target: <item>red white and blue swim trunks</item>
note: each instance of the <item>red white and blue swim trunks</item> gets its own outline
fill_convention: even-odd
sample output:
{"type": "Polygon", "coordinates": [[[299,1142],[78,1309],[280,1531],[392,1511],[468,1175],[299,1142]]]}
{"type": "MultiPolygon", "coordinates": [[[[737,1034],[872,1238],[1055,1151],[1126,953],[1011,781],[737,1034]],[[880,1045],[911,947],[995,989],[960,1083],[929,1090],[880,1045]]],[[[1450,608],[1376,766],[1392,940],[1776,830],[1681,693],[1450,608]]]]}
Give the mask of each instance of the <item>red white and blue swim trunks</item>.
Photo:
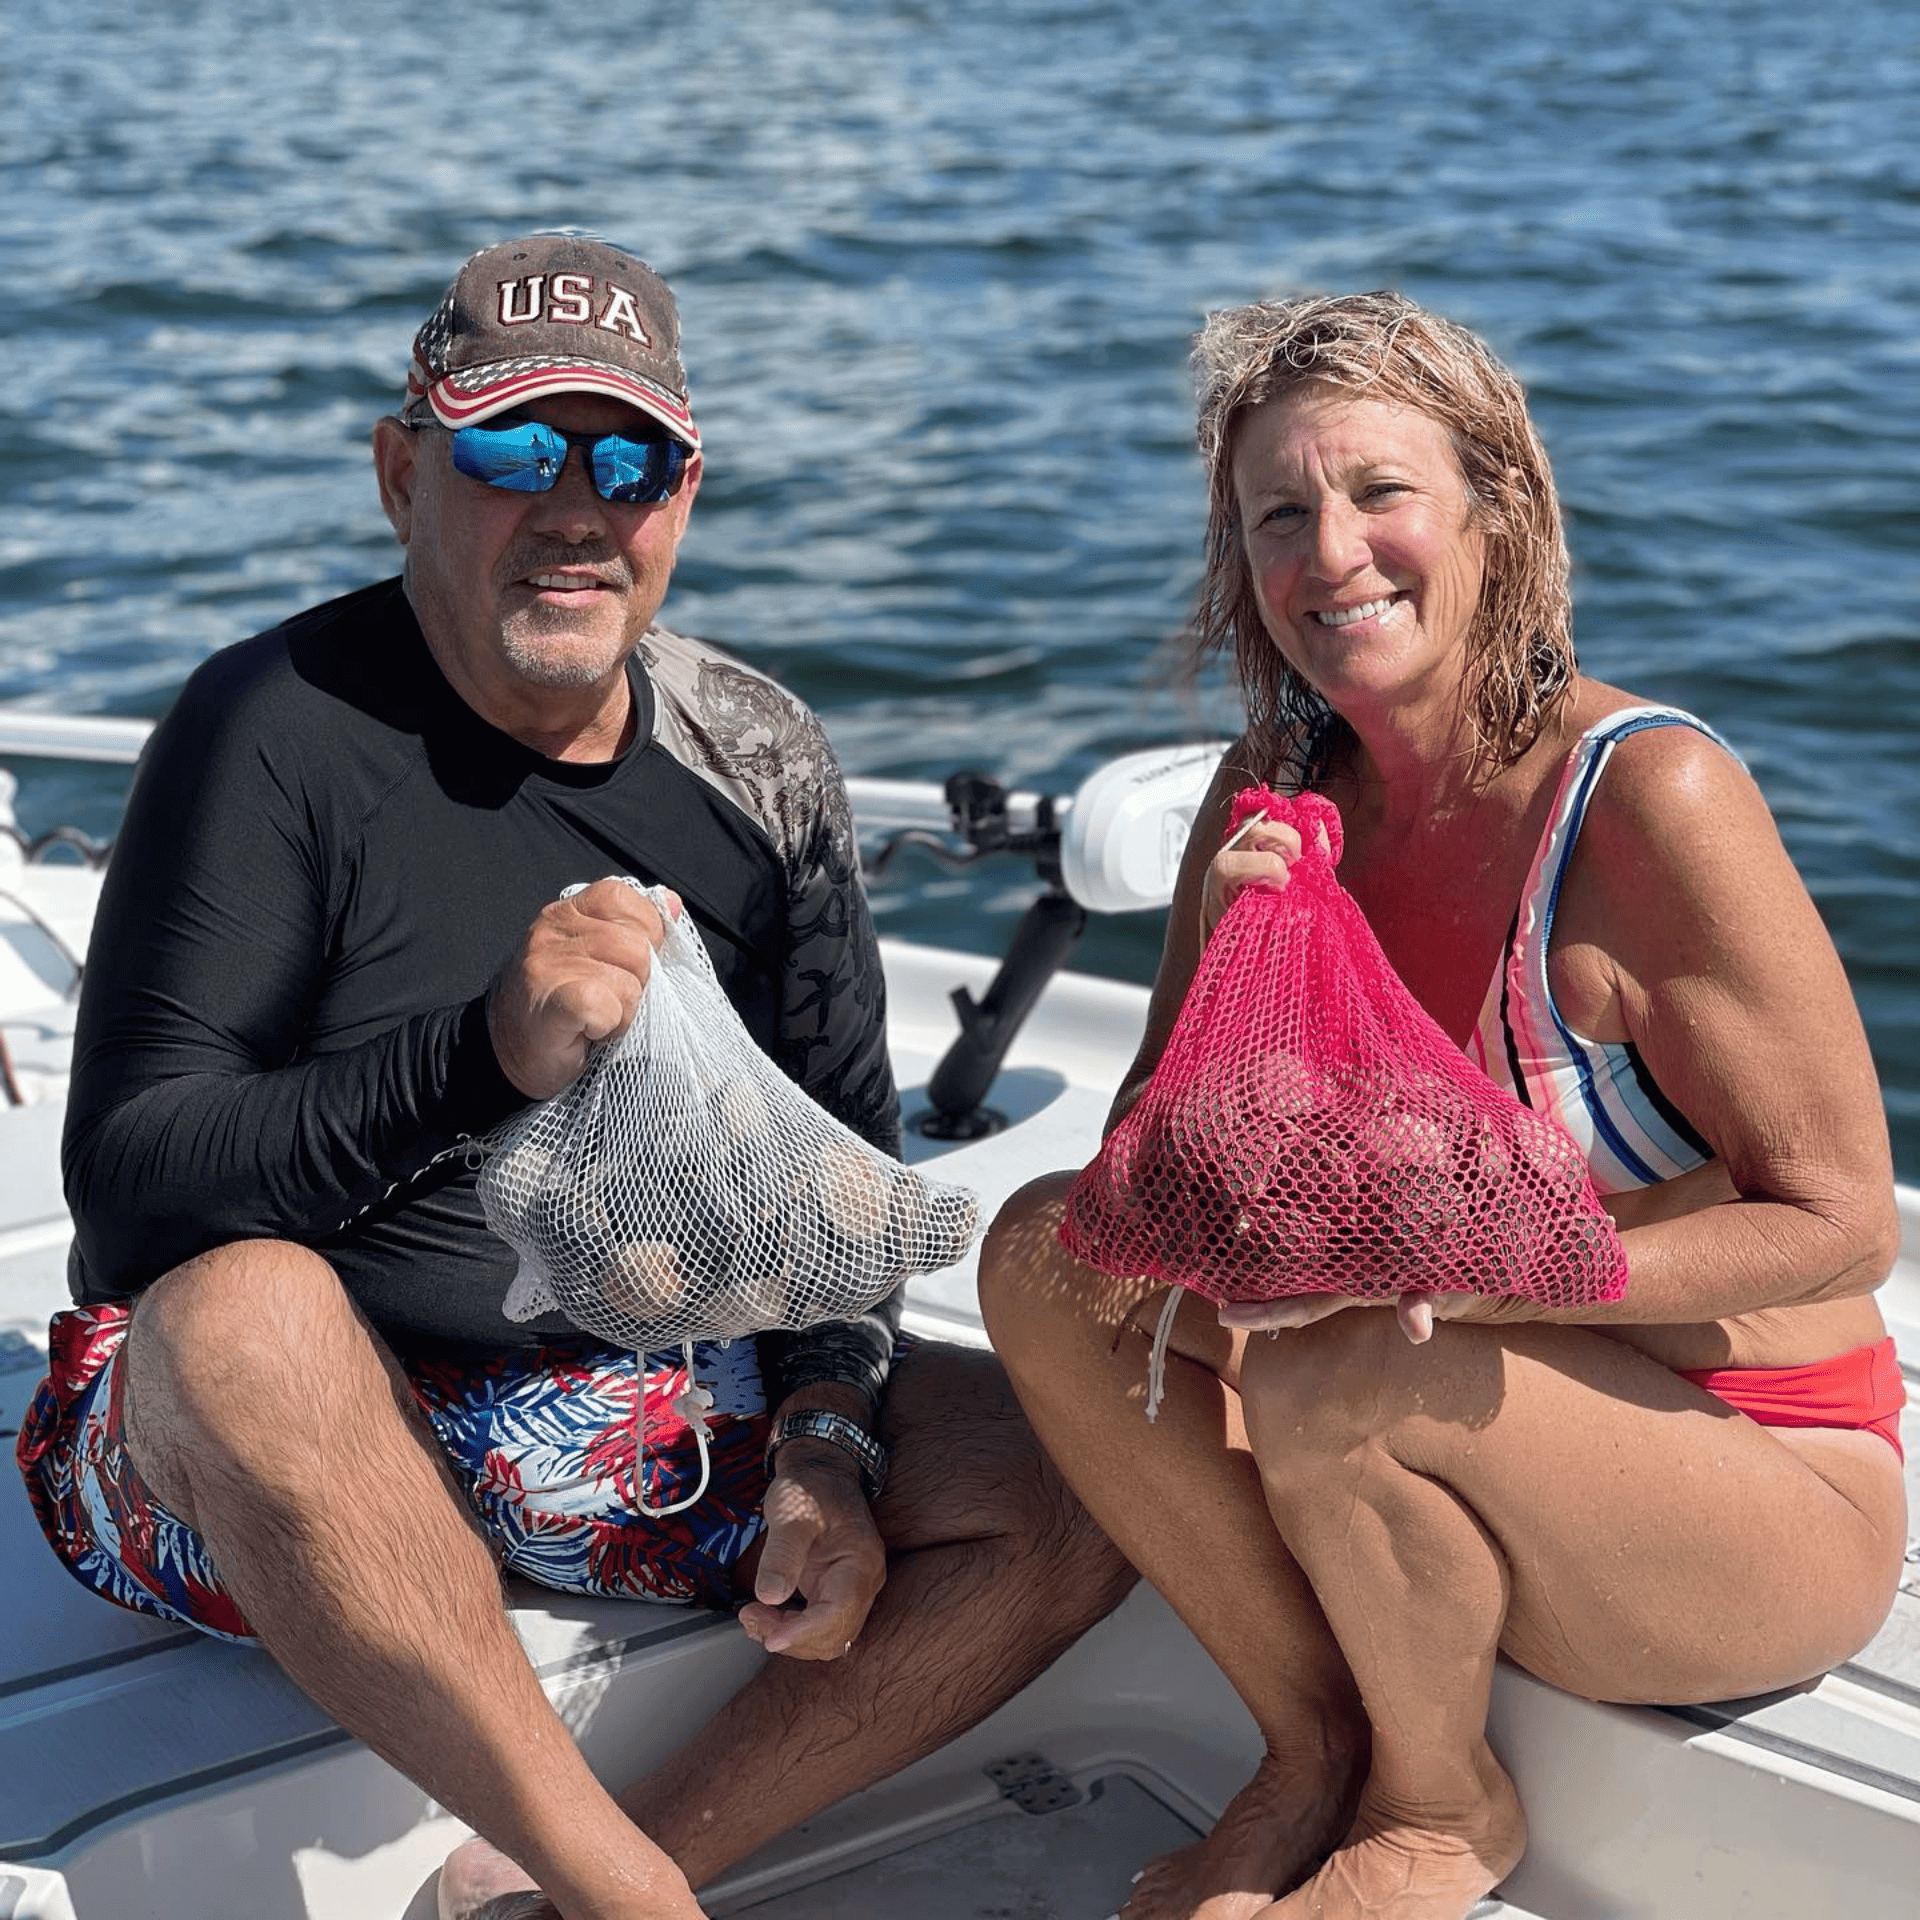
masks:
{"type": "MultiPolygon", "coordinates": [[[[754,1341],[694,1345],[694,1379],[715,1401],[706,1417],[707,1485],[694,1504],[657,1518],[642,1512],[634,1481],[636,1380],[644,1384],[644,1428],[639,1490],[653,1509],[671,1508],[697,1491],[702,1470],[698,1439],[676,1403],[689,1385],[681,1348],[645,1355],[588,1343],[501,1352],[464,1360],[401,1360],[415,1395],[506,1572],[568,1593],[734,1607],[733,1568],[762,1532],[768,1416],[754,1341]]],[[[18,1436],[16,1453],[39,1522],[62,1562],[84,1585],[119,1604],[228,1638],[251,1637],[198,1534],[165,1509],[147,1488],[122,1447],[120,1354],[132,1310],[120,1303],[68,1309],[50,1328],[49,1370],[18,1436]]]]}

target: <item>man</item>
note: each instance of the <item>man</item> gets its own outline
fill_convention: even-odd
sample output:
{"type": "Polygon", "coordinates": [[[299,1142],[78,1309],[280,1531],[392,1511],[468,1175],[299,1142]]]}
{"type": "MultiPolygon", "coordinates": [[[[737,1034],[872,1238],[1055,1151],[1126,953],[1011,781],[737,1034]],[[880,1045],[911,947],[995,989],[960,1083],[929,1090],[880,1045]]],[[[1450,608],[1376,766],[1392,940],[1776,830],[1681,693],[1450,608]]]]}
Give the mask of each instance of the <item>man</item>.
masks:
{"type": "Polygon", "coordinates": [[[794,698],[718,651],[654,625],[703,472],[670,291],[643,263],[595,238],[541,234],[475,254],[417,337],[405,404],[373,436],[379,486],[405,571],[214,656],[192,679],[147,752],[107,880],[82,1003],[66,1143],[75,1297],[19,1453],[47,1533],[76,1575],[120,1602],[263,1644],[318,1703],[478,1833],[441,1874],[443,1914],[687,1917],[695,1888],[775,1833],[931,1749],[998,1705],[1119,1599],[1131,1578],[1040,1457],[991,1356],[914,1342],[895,1356],[898,1298],[857,1321],[696,1353],[695,1373],[716,1399],[706,1493],[666,1522],[635,1511],[634,1394],[644,1393],[648,1505],[695,1485],[678,1352],[636,1359],[551,1317],[515,1326],[500,1311],[515,1261],[478,1213],[470,1144],[519,1108],[560,1091],[635,1014],[663,923],[619,871],[673,890],[754,1037],[814,1098],[879,1147],[898,1151],[881,979],[843,784],[817,722],[794,698]],[[772,1658],[673,1764],[614,1798],[588,1772],[522,1653],[501,1601],[500,1566],[565,1589],[728,1604],[772,1658]]]}

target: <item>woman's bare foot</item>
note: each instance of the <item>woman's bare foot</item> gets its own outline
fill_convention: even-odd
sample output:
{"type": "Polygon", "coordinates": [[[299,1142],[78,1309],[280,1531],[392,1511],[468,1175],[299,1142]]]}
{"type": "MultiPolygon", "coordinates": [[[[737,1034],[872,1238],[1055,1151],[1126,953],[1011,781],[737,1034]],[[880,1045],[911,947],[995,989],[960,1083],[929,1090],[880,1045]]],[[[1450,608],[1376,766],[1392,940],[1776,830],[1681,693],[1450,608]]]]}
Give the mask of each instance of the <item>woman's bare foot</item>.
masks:
{"type": "Polygon", "coordinates": [[[507,1855],[476,1837],[453,1850],[440,1870],[436,1895],[439,1920],[558,1920],[557,1913],[535,1884],[507,1855]]]}
{"type": "Polygon", "coordinates": [[[1394,1816],[1366,1797],[1349,1836],[1310,1880],[1260,1913],[1260,1920],[1465,1920],[1478,1902],[1512,1871],[1524,1853],[1527,1825],[1511,1781],[1489,1758],[1482,1769],[1486,1797],[1473,1808],[1443,1822],[1394,1816]]]}
{"type": "Polygon", "coordinates": [[[1296,1759],[1284,1761],[1269,1753],[1203,1840],[1148,1862],[1118,1920],[1246,1920],[1270,1910],[1274,1897],[1296,1884],[1326,1853],[1352,1816],[1352,1789],[1342,1770],[1321,1765],[1310,1772],[1296,1759]]]}

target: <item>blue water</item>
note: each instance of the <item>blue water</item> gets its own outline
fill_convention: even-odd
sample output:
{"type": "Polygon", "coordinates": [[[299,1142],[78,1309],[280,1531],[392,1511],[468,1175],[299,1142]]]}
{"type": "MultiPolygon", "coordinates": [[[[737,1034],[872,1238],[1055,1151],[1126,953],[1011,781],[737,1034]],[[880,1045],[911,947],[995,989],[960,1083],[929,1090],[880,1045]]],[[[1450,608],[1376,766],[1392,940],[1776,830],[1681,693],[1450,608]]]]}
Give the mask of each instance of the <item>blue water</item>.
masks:
{"type": "MultiPolygon", "coordinates": [[[[1905,0],[1811,7],[1742,0],[1451,3],[1113,0],[1092,4],[498,4],[8,1],[0,78],[0,701],[152,715],[207,651],[394,566],[365,457],[369,423],[398,393],[412,330],[470,247],[539,224],[599,226],[654,260],[679,290],[709,467],[668,615],[765,663],[818,704],[850,769],[933,776],[963,765],[1066,790],[1104,754],[1232,724],[1224,691],[1176,692],[1166,666],[1193,590],[1202,511],[1184,354],[1204,310],[1290,288],[1395,286],[1482,331],[1528,382],[1569,510],[1582,657],[1591,672],[1706,713],[1749,758],[1848,963],[1884,1077],[1903,1176],[1920,1180],[1920,773],[1915,766],[1920,608],[1920,14],[1905,0]]],[[[878,895],[887,930],[987,951],[1003,941],[1028,891],[1013,868],[957,879],[909,855],[878,895]]],[[[36,772],[22,795],[30,823],[111,823],[109,780],[36,772]]],[[[1145,979],[1159,935],[1150,915],[1099,926],[1081,964],[1145,979]]]]}

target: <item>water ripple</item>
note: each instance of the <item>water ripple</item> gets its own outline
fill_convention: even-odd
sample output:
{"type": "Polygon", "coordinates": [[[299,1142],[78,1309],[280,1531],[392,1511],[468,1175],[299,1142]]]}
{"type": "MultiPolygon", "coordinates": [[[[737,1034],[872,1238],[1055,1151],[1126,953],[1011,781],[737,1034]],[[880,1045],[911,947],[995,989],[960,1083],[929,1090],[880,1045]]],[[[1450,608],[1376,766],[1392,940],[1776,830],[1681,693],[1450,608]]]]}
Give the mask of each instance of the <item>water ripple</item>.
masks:
{"type": "MultiPolygon", "coordinates": [[[[0,700],[153,713],[209,650],[394,564],[368,469],[367,428],[398,392],[411,331],[464,251],[510,231],[573,220],[618,234],[679,287],[710,464],[672,613],[772,666],[819,703],[850,766],[902,774],[981,763],[1023,783],[1073,784],[1103,753],[1233,723],[1224,693],[1170,687],[1164,652],[1192,597],[1202,515],[1184,356],[1205,309],[1297,286],[1399,286],[1482,330],[1528,381],[1569,509],[1582,655],[1591,671],[1707,712],[1747,753],[1850,966],[1886,1080],[1904,1171],[1920,1178],[1920,780],[1911,743],[1920,694],[1920,154],[1906,134],[1920,89],[1920,18],[1901,0],[1816,10],[1737,0],[1707,10],[1608,0],[1544,19],[1530,0],[1298,10],[1227,0],[1199,15],[1173,1],[709,3],[658,18],[587,0],[560,35],[523,6],[480,0],[458,16],[365,0],[182,0],[163,9],[15,0],[0,94],[0,307],[13,373],[0,387],[0,700]]],[[[1022,901],[1005,875],[941,889],[888,876],[887,926],[971,948],[1001,944],[1022,901]]],[[[1157,940],[1144,920],[1099,929],[1091,963],[1143,978],[1157,940]]],[[[24,803],[111,819],[110,792],[52,771],[30,779],[24,803]]]]}

